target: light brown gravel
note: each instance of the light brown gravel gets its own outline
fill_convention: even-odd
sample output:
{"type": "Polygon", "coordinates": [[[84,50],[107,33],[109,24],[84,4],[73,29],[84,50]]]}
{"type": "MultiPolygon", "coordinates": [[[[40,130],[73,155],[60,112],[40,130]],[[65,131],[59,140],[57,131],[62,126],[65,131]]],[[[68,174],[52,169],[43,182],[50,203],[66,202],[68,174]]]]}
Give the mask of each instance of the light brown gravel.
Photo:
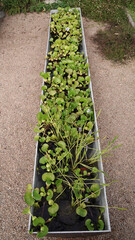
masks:
{"type": "MultiPolygon", "coordinates": [[[[0,133],[1,135],[1,155],[2,197],[1,203],[2,207],[1,213],[2,223],[1,235],[0,239],[5,240],[28,240],[37,239],[37,238],[27,234],[28,217],[21,214],[22,210],[25,208],[24,195],[27,183],[32,183],[35,151],[35,146],[33,128],[36,124],[36,115],[39,111],[40,97],[42,80],[39,74],[44,68],[44,60],[46,49],[49,18],[49,14],[38,14],[34,13],[25,15],[7,16],[0,24],[0,57],[1,115],[0,119],[1,125],[0,133]]],[[[92,21],[88,21],[84,19],[84,24],[87,48],[88,53],[93,87],[96,111],[102,110],[98,122],[101,140],[105,135],[107,140],[101,141],[102,148],[110,139],[112,140],[117,134],[119,137],[116,144],[122,144],[122,147],[114,150],[113,155],[108,160],[104,162],[104,170],[109,173],[110,177],[107,181],[118,180],[118,182],[113,184],[107,191],[108,200],[109,206],[116,206],[128,208],[128,211],[114,210],[110,209],[110,213],[112,232],[106,235],[82,239],[111,240],[133,240],[135,236],[134,218],[135,194],[135,186],[134,182],[135,178],[135,114],[135,60],[130,61],[125,65],[115,64],[107,60],[102,56],[92,38],[97,31],[103,26],[92,21]]]]}

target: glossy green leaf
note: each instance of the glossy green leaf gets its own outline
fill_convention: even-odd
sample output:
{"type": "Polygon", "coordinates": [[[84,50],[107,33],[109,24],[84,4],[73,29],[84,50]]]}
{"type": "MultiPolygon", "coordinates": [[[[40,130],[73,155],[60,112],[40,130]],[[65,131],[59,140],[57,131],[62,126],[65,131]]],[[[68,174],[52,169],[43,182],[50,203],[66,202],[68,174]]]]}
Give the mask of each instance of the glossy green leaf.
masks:
{"type": "Polygon", "coordinates": [[[40,190],[40,194],[42,197],[46,196],[45,188],[43,187],[41,187],[40,190]]]}
{"type": "Polygon", "coordinates": [[[98,219],[98,225],[97,223],[98,230],[104,230],[104,222],[100,219],[99,221],[98,219]]]}
{"type": "Polygon", "coordinates": [[[55,175],[52,173],[47,173],[49,172],[45,173],[42,175],[42,180],[45,181],[54,181],[55,179],[55,175]]]}
{"type": "Polygon", "coordinates": [[[90,76],[86,76],[85,79],[87,82],[88,84],[90,81],[90,76]]]}
{"type": "Polygon", "coordinates": [[[45,142],[45,137],[42,137],[38,140],[41,142],[45,142]]]}
{"type": "Polygon", "coordinates": [[[92,173],[97,173],[98,171],[99,170],[95,167],[92,168],[92,173]]]}
{"type": "Polygon", "coordinates": [[[48,227],[45,225],[41,227],[40,232],[37,233],[37,237],[42,238],[47,235],[48,231],[48,227]]]}
{"type": "Polygon", "coordinates": [[[32,229],[31,229],[29,230],[29,234],[31,234],[35,231],[32,229]]]}
{"type": "Polygon", "coordinates": [[[47,198],[46,196],[47,201],[51,200],[53,196],[53,192],[50,188],[47,192],[47,198]]]}
{"type": "Polygon", "coordinates": [[[74,170],[75,174],[78,176],[80,176],[80,172],[81,172],[80,168],[78,168],[74,170]]]}
{"type": "Polygon", "coordinates": [[[37,115],[38,122],[40,123],[45,120],[45,114],[44,114],[41,112],[40,111],[37,115]]]}
{"type": "Polygon", "coordinates": [[[54,203],[54,202],[51,198],[48,202],[49,205],[53,205],[54,203]]]}
{"type": "Polygon", "coordinates": [[[34,199],[38,201],[39,199],[40,201],[42,197],[41,197],[39,193],[39,189],[37,187],[35,190],[34,188],[33,195],[34,199]]]}
{"type": "Polygon", "coordinates": [[[55,183],[56,185],[57,186],[61,185],[61,184],[63,181],[63,179],[58,179],[58,181],[57,179],[55,183]]]}
{"type": "Polygon", "coordinates": [[[62,148],[63,149],[67,148],[66,147],[66,143],[63,141],[59,141],[58,144],[58,146],[62,148]]]}
{"type": "Polygon", "coordinates": [[[30,207],[28,207],[24,209],[22,213],[25,214],[30,214],[30,207]]]}
{"type": "Polygon", "coordinates": [[[91,219],[87,219],[85,222],[85,224],[89,231],[93,231],[94,230],[94,226],[91,221],[91,219]]]}
{"type": "Polygon", "coordinates": [[[49,75],[48,73],[40,72],[40,76],[44,78],[45,79],[47,79],[49,75]]]}
{"type": "Polygon", "coordinates": [[[45,86],[42,86],[41,90],[46,90],[47,88],[47,86],[43,85],[45,86]]]}
{"type": "Polygon", "coordinates": [[[34,200],[31,192],[26,192],[24,198],[26,203],[30,206],[32,206],[34,204],[35,200],[34,200]]]}
{"type": "Polygon", "coordinates": [[[100,188],[100,187],[98,183],[95,183],[91,185],[91,191],[95,192],[101,189],[100,188]]]}
{"type": "Polygon", "coordinates": [[[93,127],[93,124],[90,120],[87,124],[87,125],[90,131],[93,127]]]}
{"type": "Polygon", "coordinates": [[[100,208],[101,215],[105,212],[105,208],[100,207],[102,208],[100,208]]]}
{"type": "Polygon", "coordinates": [[[36,133],[40,133],[45,129],[40,129],[36,127],[34,129],[35,134],[36,133]]]}
{"type": "Polygon", "coordinates": [[[57,186],[57,193],[58,193],[62,192],[63,188],[62,184],[61,184],[57,186]]]}
{"type": "Polygon", "coordinates": [[[47,144],[43,144],[43,146],[41,148],[42,151],[45,152],[48,150],[49,145],[47,144]]]}
{"type": "Polygon", "coordinates": [[[36,217],[33,222],[33,224],[36,228],[36,226],[45,224],[45,220],[41,217],[36,217]]]}
{"type": "Polygon", "coordinates": [[[53,42],[53,38],[50,38],[50,42],[53,42]]]}
{"type": "Polygon", "coordinates": [[[35,141],[38,141],[40,136],[38,135],[37,134],[34,138],[35,141]]]}
{"type": "Polygon", "coordinates": [[[58,98],[57,97],[56,102],[58,105],[65,103],[64,102],[63,98],[58,98]]]}
{"type": "Polygon", "coordinates": [[[44,95],[40,95],[40,98],[43,102],[46,98],[46,96],[44,95]]]}
{"type": "Polygon", "coordinates": [[[48,211],[50,215],[51,216],[55,215],[59,209],[59,205],[56,203],[55,203],[50,207],[49,206],[48,211]]]}
{"type": "Polygon", "coordinates": [[[27,191],[32,190],[32,185],[31,184],[27,184],[27,191]]]}
{"type": "Polygon", "coordinates": [[[92,194],[92,197],[95,198],[99,196],[101,191],[100,188],[99,184],[95,183],[91,185],[91,191],[95,194],[92,194]]]}
{"type": "Polygon", "coordinates": [[[53,96],[57,93],[56,92],[55,90],[51,90],[50,92],[49,90],[49,94],[52,96],[53,96]]]}
{"type": "Polygon", "coordinates": [[[77,207],[76,210],[76,212],[79,216],[84,217],[87,215],[87,210],[81,207],[77,207]]]}

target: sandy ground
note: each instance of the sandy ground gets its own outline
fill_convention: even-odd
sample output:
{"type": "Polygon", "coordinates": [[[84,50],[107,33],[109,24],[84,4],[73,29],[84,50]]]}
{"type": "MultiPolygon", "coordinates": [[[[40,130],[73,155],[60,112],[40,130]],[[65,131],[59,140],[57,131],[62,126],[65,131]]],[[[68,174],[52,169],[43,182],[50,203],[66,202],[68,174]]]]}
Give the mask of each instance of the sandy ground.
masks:
{"type": "MultiPolygon", "coordinates": [[[[0,57],[1,115],[0,121],[1,125],[0,131],[1,137],[1,170],[2,182],[1,207],[2,205],[1,215],[2,225],[0,238],[3,240],[28,240],[37,239],[37,238],[27,234],[28,216],[20,214],[25,207],[24,196],[27,183],[32,183],[35,151],[35,146],[33,128],[36,124],[36,115],[39,110],[40,97],[42,80],[39,74],[44,68],[44,60],[46,49],[48,24],[49,18],[49,14],[33,14],[10,16],[6,17],[0,24],[0,57]]],[[[101,113],[98,122],[101,140],[105,136],[107,136],[106,140],[100,142],[103,148],[108,141],[118,135],[119,137],[115,144],[122,144],[122,147],[115,149],[112,156],[104,163],[104,169],[110,176],[109,181],[114,180],[119,181],[107,189],[107,194],[109,206],[116,206],[128,208],[128,211],[114,210],[110,209],[110,215],[112,231],[111,234],[81,239],[112,240],[131,240],[135,239],[134,215],[135,197],[135,169],[134,165],[135,153],[135,100],[135,60],[129,62],[125,65],[115,64],[107,60],[102,56],[92,38],[98,29],[104,26],[84,19],[84,26],[92,80],[96,110],[98,112],[101,108],[101,113]]]]}

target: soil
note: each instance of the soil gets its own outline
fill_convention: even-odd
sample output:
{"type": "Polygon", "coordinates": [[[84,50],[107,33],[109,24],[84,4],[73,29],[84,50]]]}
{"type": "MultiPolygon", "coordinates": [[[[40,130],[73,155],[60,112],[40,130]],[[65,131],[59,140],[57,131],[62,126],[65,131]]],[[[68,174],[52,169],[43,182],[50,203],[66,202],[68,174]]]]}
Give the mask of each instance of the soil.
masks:
{"type": "MultiPolygon", "coordinates": [[[[36,124],[36,115],[39,110],[42,79],[39,74],[44,68],[44,59],[46,50],[49,15],[44,13],[38,14],[34,13],[25,15],[6,16],[0,23],[0,43],[1,93],[0,97],[1,103],[1,127],[0,131],[1,135],[1,167],[2,185],[1,216],[2,220],[1,235],[2,240],[21,240],[28,239],[30,240],[38,238],[27,233],[28,223],[28,216],[22,215],[22,211],[26,206],[24,202],[24,194],[26,189],[27,183],[32,183],[35,151],[35,146],[33,129],[36,124]]],[[[97,114],[101,108],[101,113],[98,119],[98,125],[100,130],[101,148],[105,147],[109,140],[112,140],[115,136],[119,136],[115,144],[122,144],[122,147],[117,148],[113,151],[113,155],[108,158],[108,161],[103,161],[104,169],[111,177],[105,181],[119,180],[107,189],[108,202],[109,206],[117,206],[127,208],[127,211],[123,211],[110,209],[110,215],[112,232],[107,235],[96,236],[80,238],[80,239],[113,240],[119,239],[126,240],[133,240],[135,235],[134,220],[135,191],[134,187],[135,169],[134,161],[135,149],[134,145],[135,139],[135,130],[134,126],[135,120],[135,60],[130,61],[123,65],[114,63],[105,59],[98,49],[97,44],[93,42],[93,38],[98,30],[105,27],[105,25],[84,19],[84,27],[93,88],[96,110],[97,114]],[[106,136],[105,141],[101,140],[106,136]]]]}

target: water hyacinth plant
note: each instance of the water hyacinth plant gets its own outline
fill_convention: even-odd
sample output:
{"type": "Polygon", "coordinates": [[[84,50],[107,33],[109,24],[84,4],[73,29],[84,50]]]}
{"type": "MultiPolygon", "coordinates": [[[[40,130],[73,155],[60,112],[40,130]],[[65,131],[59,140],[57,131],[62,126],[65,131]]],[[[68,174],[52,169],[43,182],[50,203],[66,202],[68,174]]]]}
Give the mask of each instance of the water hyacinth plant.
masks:
{"type": "Polygon", "coordinates": [[[57,12],[51,15],[50,34],[50,50],[47,56],[47,71],[40,74],[44,81],[42,88],[41,103],[41,110],[37,115],[38,125],[33,129],[36,134],[35,141],[38,141],[38,152],[39,158],[37,166],[37,173],[40,184],[33,188],[29,183],[25,195],[25,201],[28,206],[23,212],[25,214],[31,214],[32,226],[29,233],[37,232],[37,236],[41,238],[45,236],[50,231],[64,230],[69,231],[74,227],[74,231],[78,229],[78,220],[81,224],[79,229],[84,230],[104,230],[104,224],[103,217],[104,208],[99,205],[99,198],[104,185],[100,180],[99,175],[102,171],[98,169],[98,162],[101,156],[107,154],[112,149],[112,145],[114,141],[110,142],[106,149],[100,151],[94,147],[97,140],[95,136],[95,132],[94,128],[95,124],[93,104],[89,87],[90,79],[88,72],[89,67],[82,51],[82,33],[79,9],[59,8],[57,12]]]}

